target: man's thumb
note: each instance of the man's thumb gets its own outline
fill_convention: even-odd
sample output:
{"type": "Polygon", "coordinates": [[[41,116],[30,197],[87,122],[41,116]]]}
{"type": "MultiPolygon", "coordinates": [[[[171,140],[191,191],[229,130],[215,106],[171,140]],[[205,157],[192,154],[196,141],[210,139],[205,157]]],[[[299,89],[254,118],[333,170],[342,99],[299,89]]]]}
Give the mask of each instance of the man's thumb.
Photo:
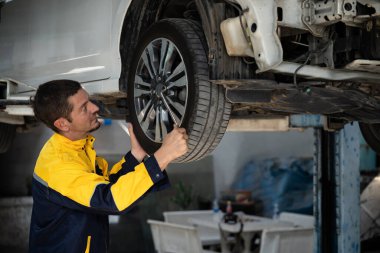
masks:
{"type": "Polygon", "coordinates": [[[127,125],[130,137],[132,135],[134,135],[133,129],[133,125],[130,123],[127,124],[127,125]]]}

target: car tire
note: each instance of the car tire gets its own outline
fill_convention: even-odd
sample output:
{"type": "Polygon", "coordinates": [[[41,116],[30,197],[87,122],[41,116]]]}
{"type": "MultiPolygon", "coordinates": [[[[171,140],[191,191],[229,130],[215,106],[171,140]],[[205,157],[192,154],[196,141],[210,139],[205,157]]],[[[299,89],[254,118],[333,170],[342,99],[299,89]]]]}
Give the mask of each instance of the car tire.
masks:
{"type": "Polygon", "coordinates": [[[13,125],[2,123],[0,123],[0,153],[4,153],[9,150],[10,147],[13,141],[15,134],[16,127],[13,125]]]}
{"type": "Polygon", "coordinates": [[[380,154],[380,124],[373,124],[359,123],[360,129],[363,136],[368,145],[377,153],[380,154]]]}
{"type": "Polygon", "coordinates": [[[199,25],[193,21],[182,19],[165,19],[152,25],[138,43],[132,62],[128,83],[128,104],[130,112],[130,119],[134,127],[135,133],[141,145],[148,153],[152,154],[161,146],[163,137],[173,129],[173,125],[176,121],[179,126],[185,128],[189,137],[188,146],[189,150],[186,154],[175,161],[179,163],[192,161],[201,159],[213,151],[222,138],[228,125],[232,105],[225,99],[223,86],[211,84],[209,78],[209,69],[206,44],[203,33],[199,25]]]}

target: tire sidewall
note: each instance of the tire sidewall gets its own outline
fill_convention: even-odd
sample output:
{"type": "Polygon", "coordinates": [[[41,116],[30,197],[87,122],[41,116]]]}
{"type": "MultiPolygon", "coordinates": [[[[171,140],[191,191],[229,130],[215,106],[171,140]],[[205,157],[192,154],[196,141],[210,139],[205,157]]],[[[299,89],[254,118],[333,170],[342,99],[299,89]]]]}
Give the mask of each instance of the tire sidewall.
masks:
{"type": "Polygon", "coordinates": [[[13,142],[16,131],[16,127],[17,126],[3,123],[0,123],[0,153],[4,153],[8,151],[13,142]]]}

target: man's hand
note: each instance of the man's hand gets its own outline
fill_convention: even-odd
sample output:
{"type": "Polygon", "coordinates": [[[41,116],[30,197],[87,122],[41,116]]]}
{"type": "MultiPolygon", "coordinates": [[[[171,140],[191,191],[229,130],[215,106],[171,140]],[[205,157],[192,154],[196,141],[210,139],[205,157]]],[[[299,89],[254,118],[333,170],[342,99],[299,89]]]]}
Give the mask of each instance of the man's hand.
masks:
{"type": "Polygon", "coordinates": [[[154,154],[154,155],[161,169],[162,170],[166,168],[169,163],[185,154],[188,150],[187,142],[188,136],[185,129],[174,126],[174,128],[169,134],[165,136],[162,146],[154,154]]]}
{"type": "Polygon", "coordinates": [[[133,131],[133,127],[131,123],[128,123],[128,129],[130,137],[131,147],[131,152],[134,157],[140,162],[142,161],[147,154],[143,148],[142,148],[137,139],[133,131]]]}

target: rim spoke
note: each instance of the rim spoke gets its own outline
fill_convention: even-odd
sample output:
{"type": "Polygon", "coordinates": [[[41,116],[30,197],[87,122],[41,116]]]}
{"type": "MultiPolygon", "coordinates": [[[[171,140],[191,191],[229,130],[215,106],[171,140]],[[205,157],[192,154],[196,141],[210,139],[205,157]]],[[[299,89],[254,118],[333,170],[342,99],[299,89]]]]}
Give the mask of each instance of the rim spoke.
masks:
{"type": "Polygon", "coordinates": [[[162,139],[168,134],[168,130],[166,125],[165,122],[166,121],[167,123],[169,119],[166,111],[161,107],[160,109],[161,109],[160,115],[161,117],[160,123],[161,125],[162,135],[162,139]]]}
{"type": "Polygon", "coordinates": [[[185,112],[185,107],[183,105],[176,101],[173,101],[170,97],[166,97],[166,98],[170,104],[171,105],[177,110],[181,117],[182,118],[184,116],[185,112]]]}
{"type": "Polygon", "coordinates": [[[138,119],[140,123],[141,122],[146,118],[146,114],[147,110],[151,109],[149,108],[152,107],[152,100],[149,100],[147,104],[145,106],[140,112],[138,115],[138,119]]]}
{"type": "Polygon", "coordinates": [[[135,75],[135,83],[134,96],[135,98],[140,97],[143,95],[149,95],[151,92],[151,84],[148,83],[143,81],[143,80],[139,75],[135,75]],[[136,87],[137,84],[140,87],[136,87]]]}
{"type": "Polygon", "coordinates": [[[155,63],[157,62],[154,51],[153,46],[153,44],[151,43],[147,46],[148,54],[149,52],[150,62],[154,76],[157,76],[156,64],[155,63]]]}
{"type": "Polygon", "coordinates": [[[154,106],[151,106],[147,114],[147,116],[143,122],[140,122],[140,124],[142,128],[145,131],[143,132],[147,132],[149,128],[150,124],[155,117],[155,111],[154,106]]]}
{"type": "Polygon", "coordinates": [[[148,55],[147,57],[148,51],[146,50],[145,49],[142,55],[142,59],[144,63],[144,64],[148,70],[149,74],[151,78],[152,79],[156,78],[155,77],[153,69],[148,59],[148,55]]]}
{"type": "Polygon", "coordinates": [[[177,80],[173,82],[169,82],[171,83],[167,86],[167,89],[170,89],[174,87],[174,86],[178,87],[182,87],[180,88],[187,86],[188,84],[187,76],[185,75],[183,76],[177,80]]]}
{"type": "Polygon", "coordinates": [[[172,109],[171,109],[169,104],[164,96],[162,96],[162,100],[163,100],[165,106],[169,112],[169,114],[173,121],[175,125],[179,126],[180,120],[175,114],[172,109]]]}
{"type": "Polygon", "coordinates": [[[139,84],[137,85],[141,86],[146,89],[151,89],[151,84],[144,81],[141,76],[137,75],[135,75],[135,84],[139,84]]]}
{"type": "Polygon", "coordinates": [[[173,72],[167,79],[166,81],[168,82],[175,77],[181,73],[185,71],[185,65],[183,61],[180,62],[180,63],[173,72]]]}
{"type": "Polygon", "coordinates": [[[160,106],[159,108],[158,106],[156,115],[155,120],[155,141],[158,142],[162,141],[163,137],[161,133],[160,126],[161,119],[160,106]]]}
{"type": "Polygon", "coordinates": [[[150,90],[135,89],[134,92],[134,96],[135,98],[140,97],[144,95],[149,95],[151,94],[150,90]]]}
{"type": "Polygon", "coordinates": [[[173,62],[174,64],[174,59],[176,54],[173,53],[177,51],[176,50],[174,44],[169,42],[169,44],[167,54],[165,58],[165,64],[164,75],[166,76],[168,73],[172,68],[173,62]]]}
{"type": "Polygon", "coordinates": [[[166,39],[162,39],[161,45],[160,60],[160,64],[159,73],[160,75],[164,75],[165,74],[167,59],[167,55],[169,51],[168,45],[169,47],[169,43],[166,39]]]}

